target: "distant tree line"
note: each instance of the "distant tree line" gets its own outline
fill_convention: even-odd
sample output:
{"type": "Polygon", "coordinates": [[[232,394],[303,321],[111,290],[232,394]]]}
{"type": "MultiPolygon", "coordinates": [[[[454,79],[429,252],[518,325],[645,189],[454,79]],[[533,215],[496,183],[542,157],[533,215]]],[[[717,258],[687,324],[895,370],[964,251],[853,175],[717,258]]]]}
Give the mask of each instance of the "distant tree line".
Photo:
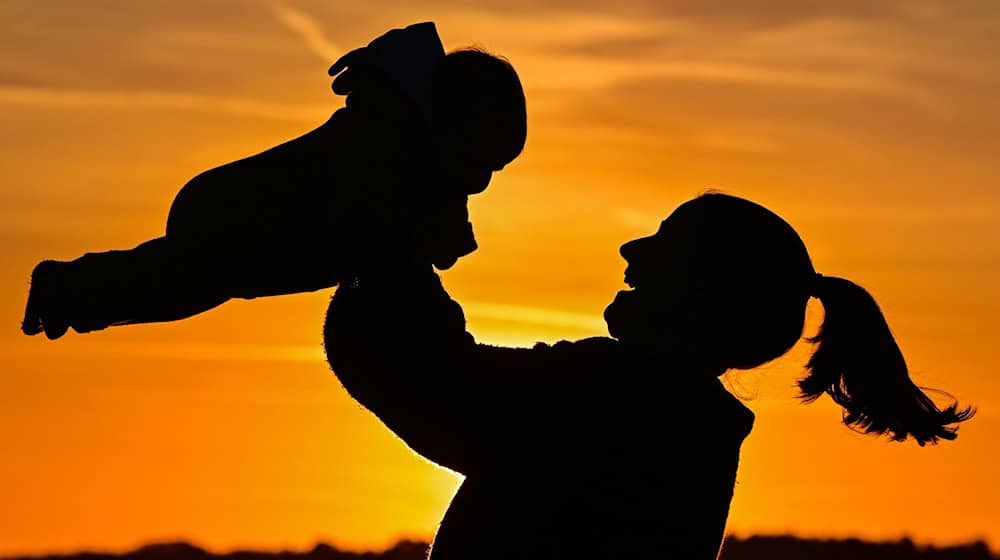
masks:
{"type": "Polygon", "coordinates": [[[993,560],[997,559],[986,544],[981,541],[965,545],[947,547],[919,546],[908,539],[892,542],[872,542],[855,539],[837,540],[805,539],[792,536],[756,536],[743,539],[729,537],[724,544],[720,560],[993,560]]]}
{"type": "MultiPolygon", "coordinates": [[[[747,538],[729,537],[724,544],[721,560],[1000,560],[983,541],[948,547],[920,546],[907,539],[894,542],[871,542],[854,539],[838,540],[804,539],[791,536],[755,536],[747,538]]],[[[84,552],[68,555],[12,558],[8,560],[425,560],[428,550],[428,543],[414,541],[401,541],[393,547],[380,552],[354,552],[341,550],[322,543],[307,552],[267,552],[239,551],[222,554],[214,554],[187,543],[154,544],[123,554],[111,554],[84,552]]],[[[669,542],[664,542],[664,558],[669,558],[669,542]]]]}

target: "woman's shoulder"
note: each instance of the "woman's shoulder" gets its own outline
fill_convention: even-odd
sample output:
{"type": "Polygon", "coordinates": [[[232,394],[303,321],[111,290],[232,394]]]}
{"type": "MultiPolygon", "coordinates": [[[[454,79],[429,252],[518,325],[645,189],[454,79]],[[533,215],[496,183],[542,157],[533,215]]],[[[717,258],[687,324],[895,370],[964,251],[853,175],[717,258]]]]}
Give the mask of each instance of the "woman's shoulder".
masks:
{"type": "Polygon", "coordinates": [[[552,344],[541,342],[536,343],[534,348],[539,349],[552,349],[556,351],[595,352],[617,352],[620,347],[620,343],[615,339],[607,337],[597,336],[574,341],[566,340],[561,340],[552,344]]]}
{"type": "Polygon", "coordinates": [[[641,367],[639,369],[649,382],[641,392],[633,393],[633,398],[643,402],[651,410],[656,410],[661,422],[674,426],[686,426],[682,431],[701,437],[719,438],[739,445],[751,432],[755,419],[754,413],[736,396],[728,390],[720,378],[711,375],[686,373],[679,371],[649,371],[641,367]]]}
{"type": "Polygon", "coordinates": [[[688,392],[685,402],[680,408],[679,412],[690,419],[695,419],[707,430],[737,442],[742,442],[751,432],[755,419],[754,413],[717,378],[710,378],[701,383],[694,383],[682,389],[688,392]]]}
{"type": "Polygon", "coordinates": [[[755,419],[753,412],[715,377],[685,376],[679,372],[651,371],[648,362],[636,356],[615,339],[607,337],[592,337],[574,341],[563,340],[553,344],[537,343],[531,352],[552,370],[571,370],[574,379],[589,378],[594,382],[578,385],[581,389],[587,387],[598,388],[600,397],[609,403],[627,402],[631,408],[646,408],[642,403],[652,399],[657,416],[676,415],[686,419],[700,421],[709,429],[723,433],[728,437],[741,441],[750,433],[755,419]],[[632,378],[635,374],[641,376],[642,380],[632,378]],[[637,392],[639,386],[646,388],[637,392]]]}
{"type": "Polygon", "coordinates": [[[622,356],[620,343],[614,339],[606,337],[592,337],[574,341],[562,340],[552,344],[542,342],[536,343],[532,349],[535,354],[547,356],[554,361],[581,368],[592,369],[620,365],[622,356]]]}
{"type": "Polygon", "coordinates": [[[720,407],[724,412],[725,416],[732,421],[728,424],[734,429],[734,435],[741,440],[748,436],[752,429],[755,419],[754,413],[737,397],[724,387],[721,381],[716,378],[716,391],[722,392],[719,397],[720,407]]]}

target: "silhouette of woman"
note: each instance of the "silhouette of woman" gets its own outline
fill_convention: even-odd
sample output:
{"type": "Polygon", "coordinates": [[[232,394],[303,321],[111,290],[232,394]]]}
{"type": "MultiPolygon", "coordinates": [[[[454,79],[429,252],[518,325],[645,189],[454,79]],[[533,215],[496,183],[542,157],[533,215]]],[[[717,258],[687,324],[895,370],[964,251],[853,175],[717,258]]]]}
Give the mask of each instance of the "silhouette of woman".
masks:
{"type": "Polygon", "coordinates": [[[740,446],[752,427],[753,414],[725,389],[717,378],[727,370],[752,368],[783,355],[801,338],[808,298],[819,298],[826,315],[806,376],[798,383],[807,402],[827,393],[844,408],[843,423],[865,433],[884,434],[899,442],[911,437],[920,445],[956,437],[956,424],[970,418],[973,409],[939,408],[910,380],[905,361],[875,300],[861,287],[845,279],[816,274],[801,238],[781,217],[750,201],[722,194],[705,194],[678,207],[653,235],[623,244],[626,283],[634,289],[620,292],[604,313],[611,336],[518,349],[477,344],[465,328],[461,308],[447,295],[430,266],[404,256],[383,262],[337,290],[327,314],[325,337],[328,360],[346,389],[418,453],[467,477],[443,518],[432,549],[432,559],[537,558],[716,558],[721,543],[734,486],[740,446]]]}

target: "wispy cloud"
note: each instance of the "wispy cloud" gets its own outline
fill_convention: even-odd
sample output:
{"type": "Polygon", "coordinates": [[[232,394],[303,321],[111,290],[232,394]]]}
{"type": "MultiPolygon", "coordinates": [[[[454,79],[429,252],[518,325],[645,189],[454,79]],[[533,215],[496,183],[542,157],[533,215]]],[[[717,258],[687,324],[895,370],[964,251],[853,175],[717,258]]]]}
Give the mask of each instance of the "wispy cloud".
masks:
{"type": "Polygon", "coordinates": [[[25,105],[58,108],[122,109],[155,109],[220,113],[271,119],[314,122],[319,116],[330,112],[329,105],[309,104],[285,104],[240,97],[216,97],[180,92],[148,91],[116,91],[60,89],[14,86],[0,86],[0,105],[25,105]]]}
{"type": "Polygon", "coordinates": [[[313,17],[306,13],[279,2],[274,4],[275,13],[282,24],[301,38],[310,51],[316,54],[328,63],[332,63],[347,51],[328,40],[319,22],[313,17]]]}
{"type": "Polygon", "coordinates": [[[948,105],[931,78],[960,75],[964,79],[971,79],[964,71],[967,65],[923,44],[925,35],[901,24],[891,26],[875,21],[833,18],[794,18],[779,26],[752,26],[733,28],[718,25],[710,18],[644,18],[571,14],[560,16],[561,25],[555,28],[538,20],[527,23],[509,14],[500,19],[493,15],[478,12],[461,15],[460,27],[479,30],[508,27],[519,31],[516,39],[508,39],[502,51],[516,63],[530,88],[537,91],[619,92],[652,81],[760,86],[781,90],[896,98],[924,111],[946,114],[948,105]]]}
{"type": "Polygon", "coordinates": [[[695,136],[694,141],[700,145],[709,148],[722,151],[755,154],[768,154],[780,152],[780,146],[773,139],[761,136],[720,132],[706,132],[695,136]]]}
{"type": "Polygon", "coordinates": [[[478,301],[463,302],[463,307],[468,315],[480,318],[512,322],[516,323],[538,325],[596,332],[603,332],[607,329],[601,317],[587,314],[527,306],[478,301]]]}
{"type": "Polygon", "coordinates": [[[628,229],[644,235],[652,235],[660,222],[666,218],[666,215],[658,214],[652,212],[642,211],[627,207],[622,207],[614,210],[613,215],[618,224],[628,229]]]}
{"type": "MultiPolygon", "coordinates": [[[[307,345],[299,344],[273,345],[235,343],[167,342],[104,343],[89,339],[85,344],[76,343],[64,346],[61,350],[62,355],[79,358],[116,356],[123,359],[205,361],[321,362],[325,360],[323,348],[318,344],[307,345]]],[[[6,352],[16,349],[20,354],[39,358],[49,350],[43,345],[32,345],[4,343],[0,347],[6,352]]]]}

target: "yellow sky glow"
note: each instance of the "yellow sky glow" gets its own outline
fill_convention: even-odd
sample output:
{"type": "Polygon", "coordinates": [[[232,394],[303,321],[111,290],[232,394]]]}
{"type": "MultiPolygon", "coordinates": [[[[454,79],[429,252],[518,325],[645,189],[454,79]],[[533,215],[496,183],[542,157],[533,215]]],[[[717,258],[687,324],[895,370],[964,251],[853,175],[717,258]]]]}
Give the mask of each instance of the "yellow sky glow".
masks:
{"type": "Polygon", "coordinates": [[[805,239],[819,271],[859,281],[879,298],[919,383],[942,388],[981,409],[956,442],[925,449],[862,437],[840,426],[838,408],[825,401],[806,407],[795,402],[793,385],[808,354],[808,344],[758,371],[730,373],[726,380],[757,414],[756,428],[745,444],[729,527],[735,533],[775,532],[950,542],[981,537],[1000,548],[1000,491],[997,484],[1000,384],[992,369],[1000,360],[995,333],[1000,331],[1000,173],[997,169],[1000,75],[995,35],[1000,6],[971,0],[802,3],[710,1],[528,2],[370,1],[349,6],[318,0],[255,2],[10,0],[0,6],[0,277],[0,395],[0,501],[0,554],[126,548],[149,541],[183,538],[215,549],[305,547],[321,539],[353,547],[384,546],[400,536],[429,537],[460,479],[416,456],[346,395],[322,358],[321,328],[329,292],[234,302],[182,323],[118,328],[52,342],[24,337],[17,330],[32,265],[44,258],[71,259],[87,251],[130,247],[162,232],[169,203],[183,183],[202,170],[260,151],[320,124],[343,101],[330,93],[326,69],[338,55],[393,27],[433,18],[448,48],[477,44],[509,57],[521,74],[529,101],[529,140],[524,154],[471,203],[480,249],[442,276],[451,294],[465,307],[470,329],[481,341],[518,346],[605,334],[600,312],[622,285],[621,242],[650,233],[676,205],[710,187],[760,201],[789,220],[805,239]]]}

